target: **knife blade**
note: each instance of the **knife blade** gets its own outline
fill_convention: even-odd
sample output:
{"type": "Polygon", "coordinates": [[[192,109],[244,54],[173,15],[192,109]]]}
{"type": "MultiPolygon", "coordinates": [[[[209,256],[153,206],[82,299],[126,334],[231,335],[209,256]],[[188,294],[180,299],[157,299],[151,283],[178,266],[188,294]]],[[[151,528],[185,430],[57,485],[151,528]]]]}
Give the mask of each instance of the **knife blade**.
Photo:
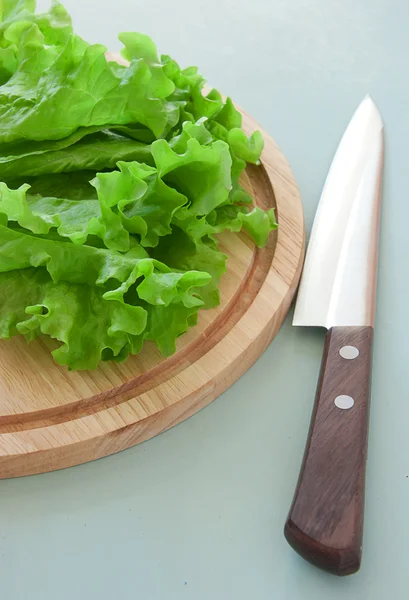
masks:
{"type": "Polygon", "coordinates": [[[301,556],[318,567],[338,575],[347,575],[357,572],[361,565],[364,507],[365,475],[369,414],[373,329],[374,325],[383,161],[383,125],[381,117],[372,99],[368,95],[360,104],[344,133],[333,160],[322,193],[312,230],[295,308],[293,324],[300,326],[321,326],[327,329],[321,368],[306,446],[297,485],[284,530],[287,541],[301,556]]]}

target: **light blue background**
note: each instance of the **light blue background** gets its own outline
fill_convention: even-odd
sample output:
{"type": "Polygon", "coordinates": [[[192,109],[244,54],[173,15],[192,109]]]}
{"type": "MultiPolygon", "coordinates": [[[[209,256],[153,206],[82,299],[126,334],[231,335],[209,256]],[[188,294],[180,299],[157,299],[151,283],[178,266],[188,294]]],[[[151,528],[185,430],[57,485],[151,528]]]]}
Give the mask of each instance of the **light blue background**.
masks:
{"type": "Polygon", "coordinates": [[[409,279],[409,2],[403,0],[65,0],[78,32],[92,42],[101,41],[113,50],[120,49],[114,33],[124,30],[140,30],[153,36],[161,51],[171,54],[184,65],[198,64],[212,84],[231,96],[250,113],[273,135],[292,165],[304,202],[307,226],[309,231],[329,164],[345,126],[362,97],[369,92],[378,104],[386,125],[386,160],[369,458],[363,567],[358,575],[343,580],[329,576],[304,563],[285,543],[281,532],[298,475],[316,384],[323,341],[322,332],[293,329],[288,321],[270,348],[247,374],[212,405],[179,426],[153,440],[115,456],[62,472],[0,482],[0,596],[6,600],[110,600],[116,597],[148,600],[333,600],[405,600],[409,593],[409,391],[408,387],[409,279]]]}

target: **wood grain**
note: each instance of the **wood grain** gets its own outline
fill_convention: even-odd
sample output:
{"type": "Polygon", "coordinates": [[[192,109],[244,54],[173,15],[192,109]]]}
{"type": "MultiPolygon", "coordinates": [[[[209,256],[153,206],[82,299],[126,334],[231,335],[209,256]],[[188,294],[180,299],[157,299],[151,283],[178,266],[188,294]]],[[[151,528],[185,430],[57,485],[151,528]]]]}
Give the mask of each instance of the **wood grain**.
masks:
{"type": "Polygon", "coordinates": [[[327,333],[321,371],[313,413],[302,466],[294,498],[285,527],[285,536],[292,547],[307,560],[319,567],[337,575],[348,575],[356,572],[361,564],[364,505],[365,476],[368,431],[373,327],[334,327],[327,333]],[[347,409],[337,408],[335,401],[341,395],[348,396],[354,400],[353,406],[347,409]],[[356,348],[360,354],[354,358],[343,358],[341,349],[346,347],[356,348]]]}
{"type": "MultiPolygon", "coordinates": [[[[297,187],[287,162],[270,137],[264,133],[265,143],[261,166],[250,166],[246,171],[243,184],[252,194],[257,204],[264,208],[276,207],[279,230],[272,234],[266,247],[258,251],[246,235],[226,233],[220,236],[221,247],[229,255],[228,270],[221,283],[222,301],[219,308],[201,312],[198,325],[180,338],[176,354],[164,360],[153,345],[147,344],[141,354],[120,364],[105,363],[94,372],[71,372],[55,364],[49,352],[55,343],[41,338],[28,345],[23,338],[0,342],[0,478],[11,477],[53,470],[92,460],[121,450],[150,438],[185,419],[211,402],[244,373],[262,353],[279,329],[286,315],[298,282],[304,253],[304,229],[302,205],[297,187]]],[[[244,128],[248,134],[260,127],[243,112],[244,128]]]]}

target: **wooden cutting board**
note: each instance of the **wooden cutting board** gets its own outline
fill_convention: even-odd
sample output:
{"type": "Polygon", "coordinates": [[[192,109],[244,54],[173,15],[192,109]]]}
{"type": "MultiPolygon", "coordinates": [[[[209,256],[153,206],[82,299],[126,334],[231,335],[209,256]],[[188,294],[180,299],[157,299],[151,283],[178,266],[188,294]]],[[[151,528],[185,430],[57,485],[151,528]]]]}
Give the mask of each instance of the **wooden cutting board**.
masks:
{"type": "MultiPolygon", "coordinates": [[[[50,354],[55,342],[40,339],[28,344],[22,337],[0,342],[0,478],[19,476],[54,470],[93,460],[122,450],[145,440],[184,420],[211,402],[233,383],[255,362],[277,333],[287,313],[299,279],[304,252],[304,229],[302,205],[297,187],[287,162],[271,138],[264,133],[265,145],[261,166],[248,166],[243,183],[263,209],[275,207],[279,225],[278,231],[271,234],[268,245],[259,251],[245,234],[224,234],[219,237],[222,248],[229,256],[228,269],[221,282],[222,302],[219,308],[201,312],[198,325],[179,339],[177,353],[164,360],[153,344],[146,344],[140,356],[132,357],[122,364],[105,363],[98,370],[89,372],[72,372],[55,364],[50,354]]],[[[243,127],[248,134],[260,127],[243,112],[243,127]]]]}

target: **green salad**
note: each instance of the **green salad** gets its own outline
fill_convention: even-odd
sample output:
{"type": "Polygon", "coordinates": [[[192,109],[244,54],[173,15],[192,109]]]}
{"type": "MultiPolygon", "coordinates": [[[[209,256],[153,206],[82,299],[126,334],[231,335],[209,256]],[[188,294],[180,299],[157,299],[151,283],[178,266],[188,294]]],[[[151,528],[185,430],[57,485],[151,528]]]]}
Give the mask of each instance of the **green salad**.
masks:
{"type": "Polygon", "coordinates": [[[218,248],[217,233],[245,229],[260,248],[276,225],[274,211],[262,212],[240,185],[239,178],[248,163],[258,163],[263,144],[259,131],[248,138],[241,128],[241,116],[229,98],[225,102],[215,89],[203,95],[204,80],[195,66],[183,69],[166,54],[159,57],[152,39],[136,32],[119,34],[128,67],[107,59],[105,46],[87,43],[73,32],[70,17],[59,2],[52,3],[49,13],[35,14],[35,0],[1,0],[0,13],[0,339],[22,334],[29,341],[44,334],[60,342],[53,354],[55,361],[72,369],[95,369],[100,361],[121,361],[141,351],[145,340],[153,340],[165,356],[175,352],[176,338],[197,322],[198,310],[219,304],[219,281],[226,268],[227,257],[218,248]]]}

